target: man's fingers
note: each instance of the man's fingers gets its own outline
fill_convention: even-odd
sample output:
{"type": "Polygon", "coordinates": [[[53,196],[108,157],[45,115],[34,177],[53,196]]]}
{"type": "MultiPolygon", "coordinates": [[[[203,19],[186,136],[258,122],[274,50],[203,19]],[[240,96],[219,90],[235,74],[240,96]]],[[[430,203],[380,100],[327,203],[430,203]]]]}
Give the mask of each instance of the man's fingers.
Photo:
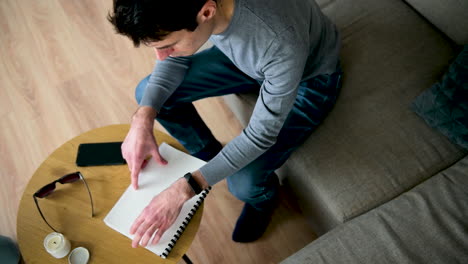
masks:
{"type": "Polygon", "coordinates": [[[148,161],[149,160],[145,159],[142,164],[141,167],[141,169],[143,169],[147,166],[148,162],[148,161]]]}
{"type": "Polygon", "coordinates": [[[153,224],[145,233],[142,238],[140,243],[142,247],[146,247],[147,246],[150,239],[153,235],[157,228],[157,225],[155,224],[153,224]]]}
{"type": "Polygon", "coordinates": [[[137,248],[141,239],[149,227],[149,223],[145,222],[141,223],[136,232],[132,242],[132,246],[133,248],[137,248]]]}
{"type": "Polygon", "coordinates": [[[167,227],[160,226],[158,230],[156,234],[155,234],[153,239],[151,243],[154,245],[156,245],[159,241],[160,239],[167,229],[167,227]]]}
{"type": "Polygon", "coordinates": [[[130,229],[130,234],[133,235],[141,224],[142,222],[143,224],[144,218],[142,217],[138,217],[134,222],[130,229]]]}
{"type": "Polygon", "coordinates": [[[137,248],[138,247],[141,236],[142,235],[138,235],[138,233],[134,238],[132,242],[132,246],[133,248],[137,248]]]}
{"type": "Polygon", "coordinates": [[[131,182],[134,189],[137,190],[138,188],[138,177],[141,167],[141,163],[139,164],[136,163],[138,162],[134,162],[132,163],[131,174],[131,182]]]}
{"type": "Polygon", "coordinates": [[[156,245],[160,240],[162,236],[173,223],[167,222],[163,222],[157,231],[157,233],[155,234],[153,239],[151,243],[154,245],[156,245]]]}
{"type": "Polygon", "coordinates": [[[130,159],[125,155],[124,156],[122,151],[122,155],[127,164],[129,171],[131,171],[132,165],[132,160],[130,159]]]}
{"type": "Polygon", "coordinates": [[[156,162],[162,165],[166,165],[168,163],[160,154],[158,150],[156,150],[152,152],[152,155],[156,162]]]}

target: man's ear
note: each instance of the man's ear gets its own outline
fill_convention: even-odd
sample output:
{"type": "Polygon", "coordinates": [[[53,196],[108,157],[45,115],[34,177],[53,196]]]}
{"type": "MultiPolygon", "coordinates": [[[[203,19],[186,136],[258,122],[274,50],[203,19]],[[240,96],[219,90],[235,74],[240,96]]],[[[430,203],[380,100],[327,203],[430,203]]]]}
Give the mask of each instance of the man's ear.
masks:
{"type": "Polygon", "coordinates": [[[199,24],[210,20],[215,16],[217,9],[217,4],[216,2],[212,0],[208,0],[203,6],[197,15],[197,21],[199,24]]]}

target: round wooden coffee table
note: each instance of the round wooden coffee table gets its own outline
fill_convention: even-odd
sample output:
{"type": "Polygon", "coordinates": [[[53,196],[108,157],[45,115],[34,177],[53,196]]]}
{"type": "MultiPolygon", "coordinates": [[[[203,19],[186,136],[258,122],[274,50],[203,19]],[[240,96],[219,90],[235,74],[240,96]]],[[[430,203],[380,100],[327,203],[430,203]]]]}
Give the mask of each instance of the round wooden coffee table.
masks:
{"type": "MultiPolygon", "coordinates": [[[[67,258],[56,259],[47,253],[43,245],[44,238],[52,231],[42,219],[33,200],[33,194],[40,188],[66,174],[79,171],[84,175],[92,194],[94,205],[95,214],[92,219],[89,197],[85,186],[81,181],[63,185],[57,182],[55,191],[48,197],[38,201],[45,217],[51,225],[70,240],[72,249],[78,247],[84,247],[88,249],[91,255],[89,263],[176,263],[182,258],[194,239],[200,224],[204,206],[201,206],[172,250],[167,259],[163,259],[148,250],[140,247],[136,249],[131,247],[131,240],[107,226],[103,220],[126,189],[130,184],[128,165],[110,166],[78,167],[75,163],[78,145],[84,143],[123,141],[129,129],[129,125],[113,125],[89,131],[65,143],[52,153],[39,167],[30,180],[23,194],[19,207],[17,219],[17,237],[21,253],[26,263],[68,263],[67,258]]],[[[155,130],[155,136],[159,144],[166,142],[180,150],[185,150],[175,139],[162,132],[155,130]]]]}

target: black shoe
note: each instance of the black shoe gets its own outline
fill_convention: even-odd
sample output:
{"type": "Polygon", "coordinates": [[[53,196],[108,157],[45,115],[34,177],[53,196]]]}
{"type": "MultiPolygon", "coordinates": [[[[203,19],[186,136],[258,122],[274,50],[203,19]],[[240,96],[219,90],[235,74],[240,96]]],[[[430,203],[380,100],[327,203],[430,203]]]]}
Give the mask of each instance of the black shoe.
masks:
{"type": "Polygon", "coordinates": [[[191,155],[195,157],[198,158],[207,162],[213,158],[222,150],[223,146],[216,140],[212,142],[211,142],[200,151],[191,155]]]}
{"type": "Polygon", "coordinates": [[[264,211],[258,210],[251,205],[246,203],[239,218],[238,219],[232,235],[233,241],[243,243],[252,242],[260,238],[264,233],[267,227],[270,222],[273,209],[266,210],[264,211]]]}

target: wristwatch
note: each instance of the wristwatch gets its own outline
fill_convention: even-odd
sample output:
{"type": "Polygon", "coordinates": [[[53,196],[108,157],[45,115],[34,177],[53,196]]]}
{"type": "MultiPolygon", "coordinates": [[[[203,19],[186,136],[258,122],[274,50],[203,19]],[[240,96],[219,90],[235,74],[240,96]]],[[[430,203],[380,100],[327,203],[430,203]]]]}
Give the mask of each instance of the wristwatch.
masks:
{"type": "Polygon", "coordinates": [[[201,193],[203,191],[199,184],[198,184],[192,176],[193,175],[189,172],[184,175],[184,177],[187,181],[192,189],[197,195],[201,193]]]}

